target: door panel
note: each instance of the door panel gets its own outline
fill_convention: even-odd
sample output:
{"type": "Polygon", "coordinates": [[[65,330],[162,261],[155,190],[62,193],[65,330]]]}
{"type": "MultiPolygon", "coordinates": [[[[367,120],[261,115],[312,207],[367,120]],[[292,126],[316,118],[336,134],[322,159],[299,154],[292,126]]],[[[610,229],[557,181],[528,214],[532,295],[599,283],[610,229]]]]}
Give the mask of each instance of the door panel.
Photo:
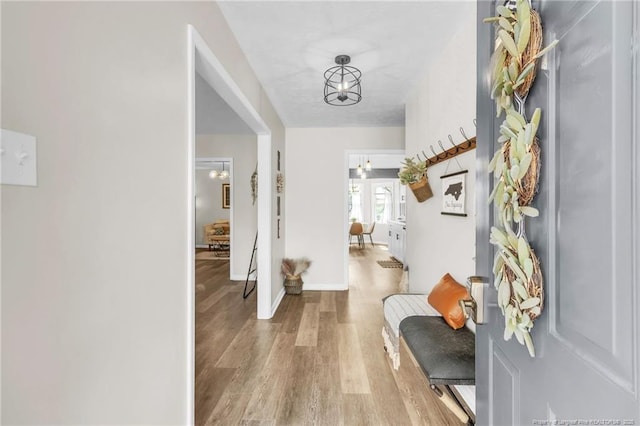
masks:
{"type": "Polygon", "coordinates": [[[555,201],[555,215],[550,215],[549,247],[554,256],[549,256],[547,279],[553,294],[551,333],[570,350],[624,388],[634,391],[632,366],[634,331],[629,321],[633,311],[633,248],[631,207],[632,193],[632,144],[620,141],[632,141],[632,72],[630,51],[622,48],[629,40],[619,35],[631,33],[631,19],[624,19],[624,9],[609,2],[603,2],[596,5],[564,35],[558,50],[550,58],[548,153],[558,161],[547,165],[546,172],[555,183],[549,186],[549,197],[555,201]],[[584,292],[584,287],[602,290],[584,292]],[[576,251],[575,246],[585,247],[576,251]]]}
{"type": "MultiPolygon", "coordinates": [[[[514,341],[503,341],[504,320],[496,304],[496,290],[489,289],[488,324],[477,327],[476,369],[478,424],[531,424],[533,420],[631,420],[640,425],[640,406],[638,402],[639,280],[639,211],[638,70],[637,65],[638,1],[590,2],[560,0],[533,2],[533,6],[542,14],[545,40],[560,39],[560,44],[549,55],[539,72],[527,102],[527,113],[542,107],[542,120],[539,132],[542,155],[540,187],[533,206],[540,210],[540,216],[527,221],[527,235],[541,262],[545,283],[545,307],[532,332],[537,357],[530,358],[525,348],[514,341]]],[[[504,118],[495,119],[495,108],[488,95],[487,67],[493,46],[494,29],[480,20],[494,14],[496,3],[481,1],[478,5],[478,102],[477,251],[477,274],[490,277],[494,250],[488,243],[488,231],[494,220],[493,207],[487,207],[486,200],[494,184],[486,172],[486,165],[497,147],[498,126],[504,118]]]]}
{"type": "Polygon", "coordinates": [[[505,408],[501,410],[494,410],[490,424],[516,424],[520,416],[520,397],[519,392],[520,388],[519,371],[509,360],[499,347],[495,346],[493,340],[490,340],[491,365],[489,369],[492,373],[491,390],[490,394],[493,395],[494,402],[501,405],[505,408]],[[503,402],[509,402],[504,405],[503,402]]]}

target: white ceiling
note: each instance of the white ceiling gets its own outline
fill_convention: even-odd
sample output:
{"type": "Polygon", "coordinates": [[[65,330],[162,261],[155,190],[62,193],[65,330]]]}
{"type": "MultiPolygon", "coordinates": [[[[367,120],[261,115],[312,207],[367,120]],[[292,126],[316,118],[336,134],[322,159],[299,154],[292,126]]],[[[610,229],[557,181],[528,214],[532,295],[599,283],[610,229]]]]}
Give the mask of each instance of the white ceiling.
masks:
{"type": "Polygon", "coordinates": [[[411,90],[415,88],[428,67],[430,58],[434,58],[456,31],[461,18],[475,12],[476,1],[394,1],[220,1],[219,5],[246,56],[286,127],[404,126],[404,104],[411,90]],[[362,71],[362,103],[348,107],[334,107],[323,102],[323,72],[334,64],[334,57],[340,54],[351,55],[351,64],[362,71]]]}
{"type": "Polygon", "coordinates": [[[224,169],[230,172],[232,171],[231,164],[232,166],[231,158],[224,157],[212,157],[208,158],[195,158],[195,168],[198,170],[213,170],[222,171],[224,164],[224,169]]]}

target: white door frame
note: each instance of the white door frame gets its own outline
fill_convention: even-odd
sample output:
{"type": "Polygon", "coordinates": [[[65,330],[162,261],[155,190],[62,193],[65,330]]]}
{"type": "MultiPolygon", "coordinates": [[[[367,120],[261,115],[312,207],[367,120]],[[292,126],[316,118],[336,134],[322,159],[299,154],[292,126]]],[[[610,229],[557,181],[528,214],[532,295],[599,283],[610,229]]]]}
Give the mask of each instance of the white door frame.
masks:
{"type": "Polygon", "coordinates": [[[267,319],[272,316],[271,303],[271,233],[271,204],[272,185],[271,142],[271,132],[269,128],[198,32],[192,25],[188,25],[187,36],[187,115],[188,119],[187,168],[187,194],[186,198],[187,216],[186,232],[187,236],[187,322],[187,381],[186,397],[187,415],[186,424],[194,424],[195,342],[195,256],[194,251],[195,215],[194,195],[195,191],[195,143],[196,139],[195,118],[195,86],[196,70],[220,96],[257,135],[257,157],[262,160],[258,162],[258,175],[262,177],[258,189],[258,245],[260,249],[257,254],[258,267],[257,296],[257,319],[267,319]]]}
{"type": "Polygon", "coordinates": [[[343,191],[344,197],[343,201],[344,221],[344,227],[343,231],[344,235],[343,241],[345,241],[343,252],[344,276],[344,290],[349,290],[349,244],[346,244],[349,238],[349,232],[350,226],[348,210],[349,174],[349,157],[352,155],[374,155],[378,154],[399,155],[405,155],[405,151],[397,149],[356,149],[352,150],[344,150],[344,157],[343,191]]]}

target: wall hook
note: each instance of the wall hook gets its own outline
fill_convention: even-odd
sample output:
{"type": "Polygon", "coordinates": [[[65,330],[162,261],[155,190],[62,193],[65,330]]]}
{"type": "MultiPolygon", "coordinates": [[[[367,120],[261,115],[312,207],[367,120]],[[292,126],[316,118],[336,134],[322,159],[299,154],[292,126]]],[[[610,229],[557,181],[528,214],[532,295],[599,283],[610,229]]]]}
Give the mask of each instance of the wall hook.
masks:
{"type": "Polygon", "coordinates": [[[464,127],[460,127],[460,132],[467,142],[469,141],[469,139],[465,133],[464,129],[462,128],[464,127]]]}
{"type": "MultiPolygon", "coordinates": [[[[452,135],[448,133],[448,139],[452,147],[448,149],[446,149],[441,139],[437,141],[442,153],[437,153],[433,146],[434,145],[429,145],[429,149],[433,155],[431,156],[427,155],[423,149],[421,152],[425,159],[427,166],[431,166],[454,158],[461,170],[462,168],[456,156],[472,149],[476,149],[476,138],[475,136],[470,139],[466,134],[463,127],[459,127],[460,132],[464,138],[464,140],[461,144],[456,144],[452,135]]],[[[419,154],[418,157],[420,159],[419,154]]],[[[475,125],[475,118],[474,123],[475,125]]]]}
{"type": "Polygon", "coordinates": [[[439,158],[438,155],[435,151],[432,145],[430,145],[430,149],[435,157],[438,158],[439,158]]]}
{"type": "Polygon", "coordinates": [[[449,133],[448,138],[453,147],[456,147],[456,145],[453,140],[452,135],[451,136],[449,133]]]}
{"type": "Polygon", "coordinates": [[[460,151],[461,147],[455,143],[451,135],[449,133],[448,138],[452,146],[455,150],[454,156],[460,153],[460,151]]]}

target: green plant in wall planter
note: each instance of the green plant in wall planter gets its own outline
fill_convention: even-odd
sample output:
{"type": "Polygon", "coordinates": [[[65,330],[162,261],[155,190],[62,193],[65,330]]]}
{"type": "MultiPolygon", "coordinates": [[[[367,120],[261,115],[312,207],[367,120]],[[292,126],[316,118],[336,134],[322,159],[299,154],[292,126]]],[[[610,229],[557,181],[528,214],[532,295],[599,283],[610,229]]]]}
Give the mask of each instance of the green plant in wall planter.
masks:
{"type": "Polygon", "coordinates": [[[531,204],[537,191],[540,168],[540,147],[536,136],[541,116],[539,107],[528,122],[525,115],[525,102],[535,78],[537,60],[557,44],[557,39],[542,50],[542,26],[539,14],[531,8],[528,0],[517,0],[515,11],[503,6],[497,6],[497,16],[484,20],[496,24],[496,47],[490,64],[493,84],[490,95],[496,104],[497,117],[505,111],[505,119],[500,127],[499,147],[489,165],[489,172],[494,173],[495,185],[488,202],[493,202],[498,211],[497,226],[491,229],[490,242],[497,248],[493,266],[494,286],[498,292],[498,304],[505,318],[504,340],[509,340],[515,335],[519,343],[526,346],[531,356],[535,356],[534,344],[530,333],[537,317],[541,314],[544,302],[543,283],[540,263],[527,239],[525,229],[526,217],[535,218],[540,213],[531,204]]]}
{"type": "Polygon", "coordinates": [[[401,164],[403,165],[398,174],[401,184],[409,186],[416,198],[418,202],[423,202],[432,197],[433,195],[428,179],[427,172],[427,166],[426,161],[416,160],[412,158],[405,158],[405,161],[401,164]]]}

